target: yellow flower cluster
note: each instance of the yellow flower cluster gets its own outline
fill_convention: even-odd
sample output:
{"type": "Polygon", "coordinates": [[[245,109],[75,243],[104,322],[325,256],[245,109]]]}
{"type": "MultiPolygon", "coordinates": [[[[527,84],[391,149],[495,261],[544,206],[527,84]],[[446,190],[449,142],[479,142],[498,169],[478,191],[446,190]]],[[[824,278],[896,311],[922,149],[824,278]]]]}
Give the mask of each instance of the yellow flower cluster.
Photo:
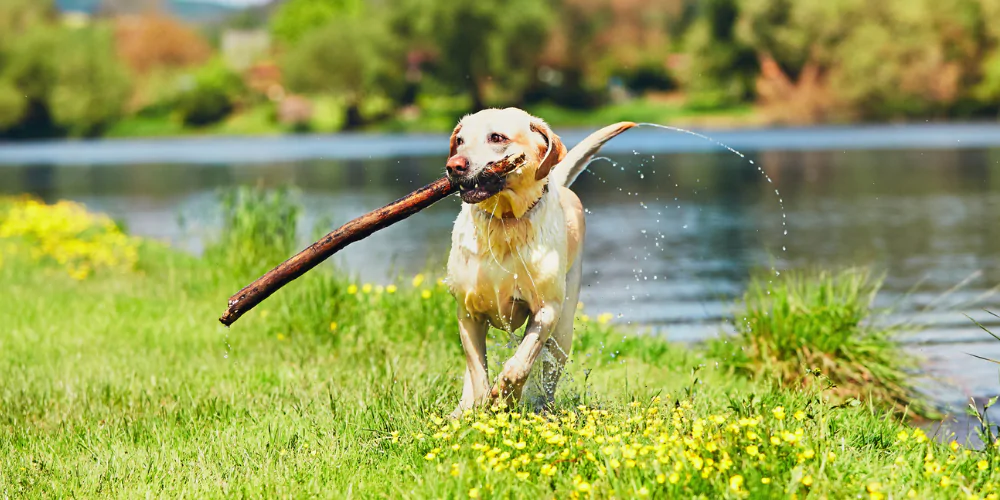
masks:
{"type": "MultiPolygon", "coordinates": [[[[837,462],[838,456],[828,444],[818,439],[821,424],[801,410],[790,412],[779,406],[754,417],[741,417],[729,414],[698,416],[688,400],[674,400],[669,404],[657,397],[647,403],[632,402],[627,408],[611,410],[582,407],[548,416],[498,409],[477,412],[467,411],[460,419],[431,418],[426,432],[413,436],[425,449],[420,453],[440,471],[468,482],[470,496],[478,496],[486,485],[514,481],[550,484],[559,497],[653,496],[660,497],[710,491],[741,499],[755,492],[778,497],[798,490],[801,494],[814,487],[837,462]]],[[[879,499],[885,490],[881,484],[859,483],[860,492],[879,499]]],[[[959,483],[957,476],[941,481],[942,488],[959,483]]],[[[925,447],[931,445],[920,430],[914,431],[925,447]]],[[[962,479],[964,491],[970,491],[971,480],[962,479]]]]}
{"type": "MultiPolygon", "coordinates": [[[[360,286],[353,283],[348,286],[346,291],[350,295],[368,295],[395,294],[400,288],[395,284],[390,284],[385,286],[366,283],[360,286]]],[[[426,279],[423,274],[416,274],[411,281],[412,288],[419,289],[426,279]]],[[[425,300],[432,298],[433,288],[424,287],[420,291],[420,297],[425,300]]],[[[441,290],[445,288],[444,280],[438,279],[436,289],[441,290]]]]}
{"type": "Polygon", "coordinates": [[[12,243],[1,247],[7,254],[17,254],[23,251],[35,261],[48,260],[53,262],[75,279],[83,280],[99,269],[132,269],[138,258],[137,241],[123,233],[107,216],[89,212],[80,204],[68,201],[61,201],[50,205],[31,198],[14,200],[5,213],[0,213],[0,239],[9,239],[12,243]]]}

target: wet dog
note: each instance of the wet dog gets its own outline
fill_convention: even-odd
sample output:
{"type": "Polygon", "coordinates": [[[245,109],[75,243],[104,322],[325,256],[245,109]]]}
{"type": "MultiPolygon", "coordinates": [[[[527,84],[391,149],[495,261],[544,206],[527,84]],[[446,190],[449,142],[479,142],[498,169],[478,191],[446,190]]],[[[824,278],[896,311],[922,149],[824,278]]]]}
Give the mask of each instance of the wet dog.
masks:
{"type": "Polygon", "coordinates": [[[467,363],[462,396],[455,415],[482,403],[504,403],[523,399],[539,408],[554,401],[556,385],[572,348],[574,314],[578,303],[582,271],[582,249],[585,233],[584,211],[580,199],[568,188],[603,144],[636,124],[625,121],[596,131],[569,152],[544,121],[516,108],[484,110],[461,119],[451,136],[447,173],[453,182],[459,184],[463,206],[454,226],[448,265],[448,285],[457,301],[459,332],[467,363]],[[512,357],[507,361],[491,387],[487,370],[486,335],[490,326],[512,333],[527,322],[525,334],[512,357]],[[500,176],[491,166],[514,157],[523,158],[514,170],[500,176]],[[539,384],[525,385],[537,361],[540,365],[539,384]]]}

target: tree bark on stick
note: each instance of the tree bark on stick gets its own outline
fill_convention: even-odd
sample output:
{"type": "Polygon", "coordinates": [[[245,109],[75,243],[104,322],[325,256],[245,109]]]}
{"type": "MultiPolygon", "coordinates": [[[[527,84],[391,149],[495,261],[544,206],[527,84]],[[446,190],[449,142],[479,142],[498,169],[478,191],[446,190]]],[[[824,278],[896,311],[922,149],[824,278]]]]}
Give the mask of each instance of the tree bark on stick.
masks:
{"type": "MultiPolygon", "coordinates": [[[[230,326],[243,315],[282,287],[310,270],[349,244],[367,237],[377,231],[394,224],[430,206],[458,190],[458,185],[452,183],[448,177],[443,177],[383,207],[356,218],[330,233],[320,240],[279,265],[239,291],[229,299],[228,308],[218,320],[224,325],[230,326]]],[[[488,168],[485,174],[501,176],[508,174],[523,163],[525,155],[521,154],[515,157],[506,157],[488,168]]]]}

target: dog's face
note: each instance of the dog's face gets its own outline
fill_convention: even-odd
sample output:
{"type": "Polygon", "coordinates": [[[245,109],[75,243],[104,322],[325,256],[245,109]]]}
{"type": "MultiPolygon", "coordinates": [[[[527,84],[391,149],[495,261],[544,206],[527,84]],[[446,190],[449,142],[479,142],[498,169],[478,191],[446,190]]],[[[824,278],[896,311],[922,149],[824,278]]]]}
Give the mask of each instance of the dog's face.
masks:
{"type": "Polygon", "coordinates": [[[460,186],[460,194],[463,201],[472,204],[483,203],[501,193],[508,193],[512,199],[508,201],[508,205],[515,206],[514,198],[536,190],[540,193],[546,177],[553,166],[563,159],[567,151],[561,141],[543,121],[517,108],[487,109],[465,117],[457,125],[450,139],[450,155],[447,165],[448,177],[460,186]],[[505,158],[523,154],[527,160],[510,174],[501,176],[490,172],[488,167],[505,158]]]}

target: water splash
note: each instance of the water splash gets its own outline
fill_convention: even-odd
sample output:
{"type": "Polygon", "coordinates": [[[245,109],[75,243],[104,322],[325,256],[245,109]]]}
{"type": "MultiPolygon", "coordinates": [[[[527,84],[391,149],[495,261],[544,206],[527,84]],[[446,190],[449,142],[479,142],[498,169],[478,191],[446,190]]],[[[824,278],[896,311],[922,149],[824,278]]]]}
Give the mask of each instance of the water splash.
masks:
{"type": "MultiPolygon", "coordinates": [[[[687,129],[671,126],[644,122],[638,124],[638,126],[655,128],[691,135],[711,142],[737,155],[741,158],[745,159],[761,173],[769,184],[773,184],[772,178],[765,172],[761,166],[756,164],[753,159],[748,159],[743,153],[709,136],[687,129]]],[[[776,197],[777,197],[782,216],[783,237],[788,235],[787,224],[787,218],[782,198],[777,187],[774,191],[776,197]]],[[[786,252],[786,246],[782,245],[782,252],[786,252]]]]}

